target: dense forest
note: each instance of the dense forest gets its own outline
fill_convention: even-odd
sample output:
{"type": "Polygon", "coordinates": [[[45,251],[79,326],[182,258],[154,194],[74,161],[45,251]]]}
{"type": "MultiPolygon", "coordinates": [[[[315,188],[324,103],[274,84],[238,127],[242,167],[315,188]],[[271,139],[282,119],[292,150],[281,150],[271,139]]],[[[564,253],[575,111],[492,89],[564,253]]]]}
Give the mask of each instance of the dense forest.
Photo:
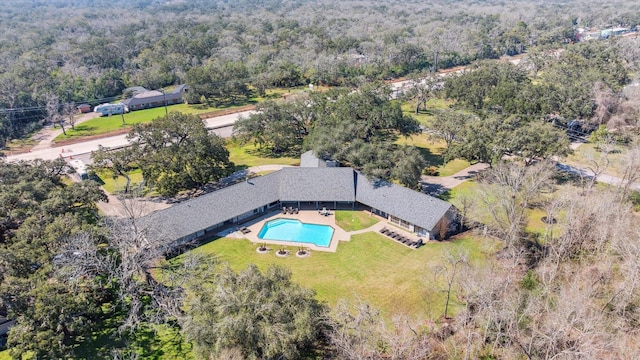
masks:
{"type": "Polygon", "coordinates": [[[125,87],[138,86],[154,89],[187,82],[193,90],[187,94],[188,101],[221,104],[240,101],[251,91],[260,92],[272,87],[289,87],[302,84],[356,85],[368,80],[397,78],[412,73],[467,64],[471,61],[521,53],[534,46],[553,46],[572,41],[576,27],[633,26],[640,22],[636,4],[632,2],[607,3],[604,7],[580,1],[554,3],[521,1],[513,2],[476,2],[468,3],[397,1],[384,2],[282,1],[135,1],[56,1],[50,2],[6,1],[0,16],[2,31],[0,38],[0,74],[1,142],[23,136],[51,119],[46,113],[47,104],[88,103],[94,105],[119,97],[125,87]]]}
{"type": "MultiPolygon", "coordinates": [[[[233,250],[218,256],[202,251],[184,251],[147,234],[129,177],[136,168],[150,189],[166,197],[207,186],[238,169],[230,159],[228,141],[208,132],[197,116],[175,112],[131,129],[132,146],[114,152],[101,148],[93,153],[94,167],[127,179],[122,196],[123,218],[102,216],[95,204],[108,198],[95,181],[69,182],[65,161],[0,162],[0,315],[17,321],[2,344],[12,358],[381,359],[521,359],[636,358],[640,355],[640,288],[638,208],[640,193],[633,185],[640,179],[640,93],[637,76],[640,66],[639,37],[619,37],[577,43],[577,28],[637,27],[640,22],[640,3],[622,0],[600,4],[580,0],[548,1],[290,0],[143,0],[58,0],[52,1],[8,0],[0,14],[0,143],[25,137],[81,103],[95,104],[120,99],[127,87],[163,88],[188,83],[187,102],[221,106],[241,104],[274,88],[288,89],[307,84],[328,85],[330,89],[259,103],[255,113],[237,122],[232,142],[251,145],[269,161],[309,149],[322,158],[333,158],[374,178],[388,179],[421,190],[425,168],[437,155],[411,141],[442,142],[442,161],[488,164],[466,189],[441,194],[458,208],[465,233],[451,241],[430,244],[410,254],[428,254],[417,275],[396,267],[400,277],[420,279],[415,289],[388,287],[386,293],[418,292],[422,302],[389,305],[395,312],[383,312],[367,302],[367,297],[328,304],[296,277],[295,269],[242,264],[256,252],[243,253],[241,241],[233,238],[233,250]],[[572,153],[567,130],[588,130],[593,152],[574,156],[572,165],[592,172],[557,172],[557,163],[572,153]],[[393,94],[384,80],[406,78],[413,86],[393,94]],[[429,319],[402,311],[421,304],[431,308],[429,319]],[[613,187],[596,183],[608,171],[618,178],[613,187]],[[436,71],[461,65],[466,69],[440,78],[436,71]],[[517,65],[498,58],[522,54],[517,65]],[[235,253],[242,261],[225,263],[235,253]]],[[[360,282],[359,260],[369,254],[351,253],[341,244],[332,261],[346,253],[349,270],[332,276],[360,282]]],[[[376,255],[393,256],[397,249],[388,247],[376,255]]],[[[411,256],[395,257],[398,267],[411,256]]],[[[380,256],[375,264],[392,261],[380,256]]]]}

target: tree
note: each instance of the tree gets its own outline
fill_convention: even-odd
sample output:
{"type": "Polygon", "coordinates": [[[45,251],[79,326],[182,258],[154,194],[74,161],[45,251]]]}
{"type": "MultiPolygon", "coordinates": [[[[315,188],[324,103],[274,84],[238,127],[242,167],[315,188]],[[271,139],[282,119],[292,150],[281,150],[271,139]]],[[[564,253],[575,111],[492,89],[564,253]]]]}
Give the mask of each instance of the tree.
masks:
{"type": "Polygon", "coordinates": [[[431,128],[436,131],[436,136],[442,138],[445,142],[448,149],[454,142],[458,140],[459,136],[463,131],[465,126],[470,122],[473,115],[465,112],[448,109],[440,110],[435,112],[434,120],[431,125],[431,128]]]}
{"type": "Polygon", "coordinates": [[[8,340],[14,358],[30,352],[36,356],[56,358],[66,357],[82,337],[89,336],[99,319],[100,286],[73,287],[68,284],[68,277],[61,277],[56,273],[55,260],[67,237],[93,227],[99,219],[95,202],[106,200],[106,196],[95,182],[90,181],[68,185],[61,180],[67,166],[63,159],[52,161],[39,161],[31,163],[0,163],[0,258],[0,307],[7,310],[10,317],[18,321],[8,340]]]}
{"type": "Polygon", "coordinates": [[[435,96],[442,86],[442,80],[440,77],[432,75],[420,76],[413,79],[409,84],[409,89],[405,95],[406,98],[411,99],[415,101],[415,114],[419,114],[419,110],[423,104],[426,109],[426,104],[431,98],[435,96]]]}
{"type": "Polygon", "coordinates": [[[68,122],[72,129],[74,129],[76,121],[76,115],[78,111],[78,110],[74,102],[68,102],[70,103],[65,103],[63,106],[63,115],[67,118],[67,122],[68,122]]]}
{"type": "Polygon", "coordinates": [[[250,265],[247,269],[239,273],[235,273],[228,268],[223,269],[212,284],[194,284],[195,288],[189,289],[192,295],[186,302],[187,313],[183,320],[183,330],[188,340],[193,342],[195,351],[199,358],[207,358],[231,351],[240,351],[245,359],[297,359],[312,352],[321,332],[324,307],[314,299],[314,292],[301,287],[291,282],[291,275],[289,271],[279,267],[270,267],[262,274],[255,265],[250,265]]]}
{"type": "Polygon", "coordinates": [[[58,123],[61,127],[63,131],[64,135],[66,135],[66,131],[64,127],[64,118],[60,116],[60,111],[59,98],[56,94],[48,93],[46,96],[46,104],[47,120],[51,123],[55,124],[58,123]]]}
{"type": "Polygon", "coordinates": [[[333,310],[328,320],[329,324],[326,335],[331,345],[331,358],[363,360],[402,359],[416,360],[428,358],[432,351],[434,346],[426,333],[415,323],[405,316],[395,315],[387,325],[378,310],[365,303],[360,302],[353,305],[341,300],[333,310]]]}
{"type": "Polygon", "coordinates": [[[436,275],[444,275],[446,283],[446,297],[443,317],[448,320],[448,313],[452,290],[454,285],[457,280],[456,278],[460,269],[458,268],[464,265],[468,265],[468,253],[461,252],[454,254],[450,252],[446,252],[444,255],[444,263],[436,268],[436,275]]]}
{"type": "Polygon", "coordinates": [[[158,118],[150,123],[134,126],[128,136],[132,144],[132,155],[128,152],[115,153],[124,158],[117,161],[124,164],[129,156],[136,158],[136,163],[142,171],[143,176],[148,185],[154,188],[163,195],[173,195],[182,190],[196,188],[229,175],[233,172],[233,164],[229,160],[229,154],[224,145],[224,140],[217,135],[208,133],[202,121],[198,116],[172,112],[166,116],[158,118]]]}
{"type": "Polygon", "coordinates": [[[423,169],[428,165],[426,161],[420,152],[416,147],[405,146],[397,147],[390,155],[388,155],[392,162],[391,178],[397,179],[403,185],[410,188],[419,188],[419,183],[423,169]]]}
{"type": "MultiPolygon", "coordinates": [[[[417,120],[402,114],[399,104],[390,101],[390,89],[380,84],[368,84],[355,92],[349,93],[341,92],[332,94],[335,98],[329,97],[332,101],[319,102],[317,120],[310,135],[304,142],[310,148],[321,158],[334,158],[355,168],[364,171],[367,176],[378,177],[388,179],[392,176],[390,160],[394,156],[390,154],[394,150],[393,143],[399,136],[408,136],[421,132],[417,120]]],[[[416,161],[420,157],[411,157],[416,161]]]]}
{"type": "Polygon", "coordinates": [[[108,170],[113,174],[114,178],[120,176],[124,177],[126,180],[125,191],[124,189],[125,194],[129,194],[131,179],[128,173],[134,169],[138,154],[131,148],[125,148],[117,150],[110,150],[105,148],[100,145],[97,151],[93,152],[92,157],[93,164],[91,166],[94,170],[101,169],[108,170]]]}
{"type": "Polygon", "coordinates": [[[485,172],[482,177],[480,190],[476,193],[477,197],[476,217],[480,219],[504,241],[507,247],[517,247],[524,238],[524,228],[527,208],[539,198],[540,192],[548,186],[555,172],[555,167],[551,163],[541,162],[530,166],[523,166],[516,163],[501,163],[485,172]]]}
{"type": "Polygon", "coordinates": [[[570,150],[570,144],[569,140],[564,132],[556,128],[551,123],[534,120],[528,122],[519,120],[514,131],[506,136],[507,137],[504,141],[510,153],[523,159],[526,165],[530,165],[534,162],[540,160],[547,160],[555,156],[566,156],[570,150]]]}
{"type": "Polygon", "coordinates": [[[502,140],[505,132],[510,132],[509,123],[503,121],[503,119],[497,116],[492,116],[483,119],[472,117],[468,117],[464,127],[457,137],[457,141],[451,144],[445,151],[445,159],[449,161],[456,158],[466,159],[470,162],[479,162],[486,163],[492,166],[500,162],[504,155],[508,150],[502,140]]]}
{"type": "Polygon", "coordinates": [[[253,140],[258,146],[270,149],[272,153],[277,154],[299,150],[302,145],[304,139],[312,129],[314,121],[317,115],[311,105],[311,100],[306,98],[288,102],[267,101],[257,106],[256,112],[245,118],[239,119],[234,125],[234,133],[245,142],[253,140]]]}

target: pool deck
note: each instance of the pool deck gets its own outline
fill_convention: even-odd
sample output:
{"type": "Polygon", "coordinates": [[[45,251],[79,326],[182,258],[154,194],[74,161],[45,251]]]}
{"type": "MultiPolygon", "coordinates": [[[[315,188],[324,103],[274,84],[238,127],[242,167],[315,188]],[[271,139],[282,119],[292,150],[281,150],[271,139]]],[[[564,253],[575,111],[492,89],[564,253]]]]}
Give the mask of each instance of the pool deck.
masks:
{"type": "Polygon", "coordinates": [[[326,216],[322,215],[316,210],[301,210],[296,214],[284,214],[280,210],[270,212],[261,217],[254,219],[243,224],[239,227],[247,227],[251,232],[244,234],[238,230],[225,235],[227,237],[247,239],[256,244],[263,243],[276,246],[285,246],[298,247],[303,246],[310,250],[330,252],[336,252],[338,245],[341,241],[349,241],[351,236],[356,234],[373,231],[378,231],[382,228],[387,225],[387,220],[376,215],[370,215],[377,218],[379,222],[366,229],[348,232],[336,225],[335,220],[334,211],[330,211],[330,215],[326,216]],[[258,238],[258,234],[262,228],[265,222],[279,218],[294,219],[301,221],[300,222],[332,226],[334,232],[329,247],[321,247],[313,244],[284,241],[279,241],[267,240],[258,238]]]}

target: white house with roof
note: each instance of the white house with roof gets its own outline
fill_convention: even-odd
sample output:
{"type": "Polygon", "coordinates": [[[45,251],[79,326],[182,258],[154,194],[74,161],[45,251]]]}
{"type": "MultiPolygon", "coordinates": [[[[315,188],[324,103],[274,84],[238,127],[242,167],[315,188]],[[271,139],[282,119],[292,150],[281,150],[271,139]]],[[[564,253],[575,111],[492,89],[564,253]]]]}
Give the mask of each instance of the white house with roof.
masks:
{"type": "Polygon", "coordinates": [[[460,229],[458,212],[452,204],[416,191],[384,181],[373,181],[352,168],[344,167],[287,167],[273,173],[249,179],[245,181],[178,204],[170,208],[158,211],[141,218],[141,223],[148,231],[147,236],[151,236],[172,242],[183,243],[210,236],[227,226],[239,224],[285,206],[293,206],[303,209],[319,209],[323,207],[334,209],[346,209],[365,208],[394,224],[420,236],[432,239],[444,239],[460,229]]]}

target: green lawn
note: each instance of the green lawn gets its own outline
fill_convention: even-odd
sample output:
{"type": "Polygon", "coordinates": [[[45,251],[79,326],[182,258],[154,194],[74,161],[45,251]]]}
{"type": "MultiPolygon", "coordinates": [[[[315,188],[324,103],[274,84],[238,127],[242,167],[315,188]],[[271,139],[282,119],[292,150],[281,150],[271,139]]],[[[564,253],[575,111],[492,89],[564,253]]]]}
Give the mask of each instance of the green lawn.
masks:
{"type": "MultiPolygon", "coordinates": [[[[586,143],[581,145],[563,161],[568,164],[580,167],[592,167],[593,163],[589,160],[599,160],[601,153],[600,151],[596,149],[596,145],[592,143],[586,143]]],[[[624,173],[625,163],[624,159],[626,152],[626,147],[618,145],[614,147],[614,151],[608,154],[607,157],[610,163],[605,172],[605,173],[613,176],[622,177],[624,173]]]]}
{"type": "MultiPolygon", "coordinates": [[[[440,264],[443,252],[449,249],[467,249],[473,262],[479,264],[485,262],[488,254],[494,251],[495,245],[493,241],[465,237],[454,242],[430,242],[416,251],[372,232],[353,236],[349,242],[340,242],[336,253],[312,251],[311,257],[298,259],[295,255],[279,259],[273,252],[266,254],[258,254],[255,250],[256,246],[247,240],[224,238],[213,241],[194,250],[206,254],[216,255],[237,271],[244,269],[252,262],[262,269],[273,264],[284,266],[292,271],[294,281],[317,292],[317,298],[333,306],[342,298],[354,301],[361,299],[382,310],[383,314],[388,318],[397,313],[407,314],[417,319],[435,319],[442,315],[445,294],[443,290],[443,280],[434,275],[434,267],[440,264]]],[[[460,304],[454,299],[453,310],[459,309],[460,304]]],[[[289,248],[292,252],[297,249],[289,248]]]]}
{"type": "Polygon", "coordinates": [[[468,161],[460,159],[455,159],[447,163],[444,162],[443,154],[446,148],[446,143],[442,140],[433,138],[428,134],[424,133],[419,135],[415,135],[407,138],[400,138],[397,142],[398,144],[409,145],[417,147],[427,162],[429,166],[434,166],[438,168],[438,176],[450,176],[470,166],[468,161]]]}
{"type": "Polygon", "coordinates": [[[262,165],[274,164],[289,165],[298,165],[300,161],[299,157],[276,156],[267,151],[263,150],[252,144],[248,144],[242,145],[229,139],[226,146],[230,154],[229,158],[239,169],[262,165]]]}
{"type": "Polygon", "coordinates": [[[368,228],[375,224],[379,221],[376,217],[371,216],[369,212],[361,211],[335,211],[335,220],[337,225],[346,231],[355,231],[368,228]]]}
{"type": "MultiPolygon", "coordinates": [[[[107,133],[123,129],[127,129],[135,124],[148,122],[154,119],[165,115],[165,107],[159,107],[155,108],[133,111],[124,115],[124,123],[121,115],[116,115],[96,118],[75,126],[75,129],[67,129],[67,135],[62,134],[54,139],[57,141],[107,133]]],[[[250,98],[244,103],[237,105],[217,107],[209,107],[198,104],[189,105],[185,104],[168,105],[168,112],[174,111],[189,114],[206,114],[211,113],[211,116],[216,116],[216,113],[221,111],[237,109],[261,102],[270,99],[281,99],[284,95],[304,93],[308,88],[304,86],[290,89],[281,88],[267,89],[265,97],[254,97],[250,98]]],[[[323,91],[322,87],[316,90],[323,91]]]]}
{"type": "Polygon", "coordinates": [[[401,104],[401,109],[405,115],[409,115],[413,117],[419,121],[422,125],[429,126],[432,122],[434,115],[434,110],[444,109],[448,107],[452,102],[442,99],[434,98],[427,101],[426,111],[422,107],[418,114],[415,113],[415,101],[408,101],[401,104]]]}
{"type": "Polygon", "coordinates": [[[464,182],[450,190],[440,195],[440,198],[451,203],[460,209],[462,206],[461,198],[466,196],[467,197],[472,196],[478,187],[478,183],[471,179],[464,182]]]}
{"type": "MultiPolygon", "coordinates": [[[[115,179],[110,171],[101,171],[97,173],[97,175],[101,181],[97,181],[102,184],[105,190],[110,193],[113,194],[119,193],[125,190],[126,183],[126,179],[120,175],[115,179]]],[[[138,184],[142,183],[143,179],[142,174],[140,169],[136,169],[129,172],[129,174],[131,181],[130,188],[134,188],[138,184]]]]}
{"type": "MultiPolygon", "coordinates": [[[[115,115],[104,117],[100,117],[92,119],[75,126],[75,129],[67,129],[67,135],[62,134],[54,139],[58,141],[73,138],[102,134],[129,128],[135,124],[149,122],[154,119],[160,117],[165,116],[165,107],[158,107],[156,108],[134,111],[124,115],[125,124],[123,124],[121,115],[115,115]]],[[[177,104],[168,106],[168,112],[180,112],[190,114],[199,114],[231,109],[237,108],[247,105],[237,106],[233,106],[221,108],[205,107],[198,105],[177,104]]]]}
{"type": "Polygon", "coordinates": [[[7,350],[3,350],[5,351],[0,351],[0,360],[11,360],[11,357],[9,355],[9,351],[7,350]]]}

